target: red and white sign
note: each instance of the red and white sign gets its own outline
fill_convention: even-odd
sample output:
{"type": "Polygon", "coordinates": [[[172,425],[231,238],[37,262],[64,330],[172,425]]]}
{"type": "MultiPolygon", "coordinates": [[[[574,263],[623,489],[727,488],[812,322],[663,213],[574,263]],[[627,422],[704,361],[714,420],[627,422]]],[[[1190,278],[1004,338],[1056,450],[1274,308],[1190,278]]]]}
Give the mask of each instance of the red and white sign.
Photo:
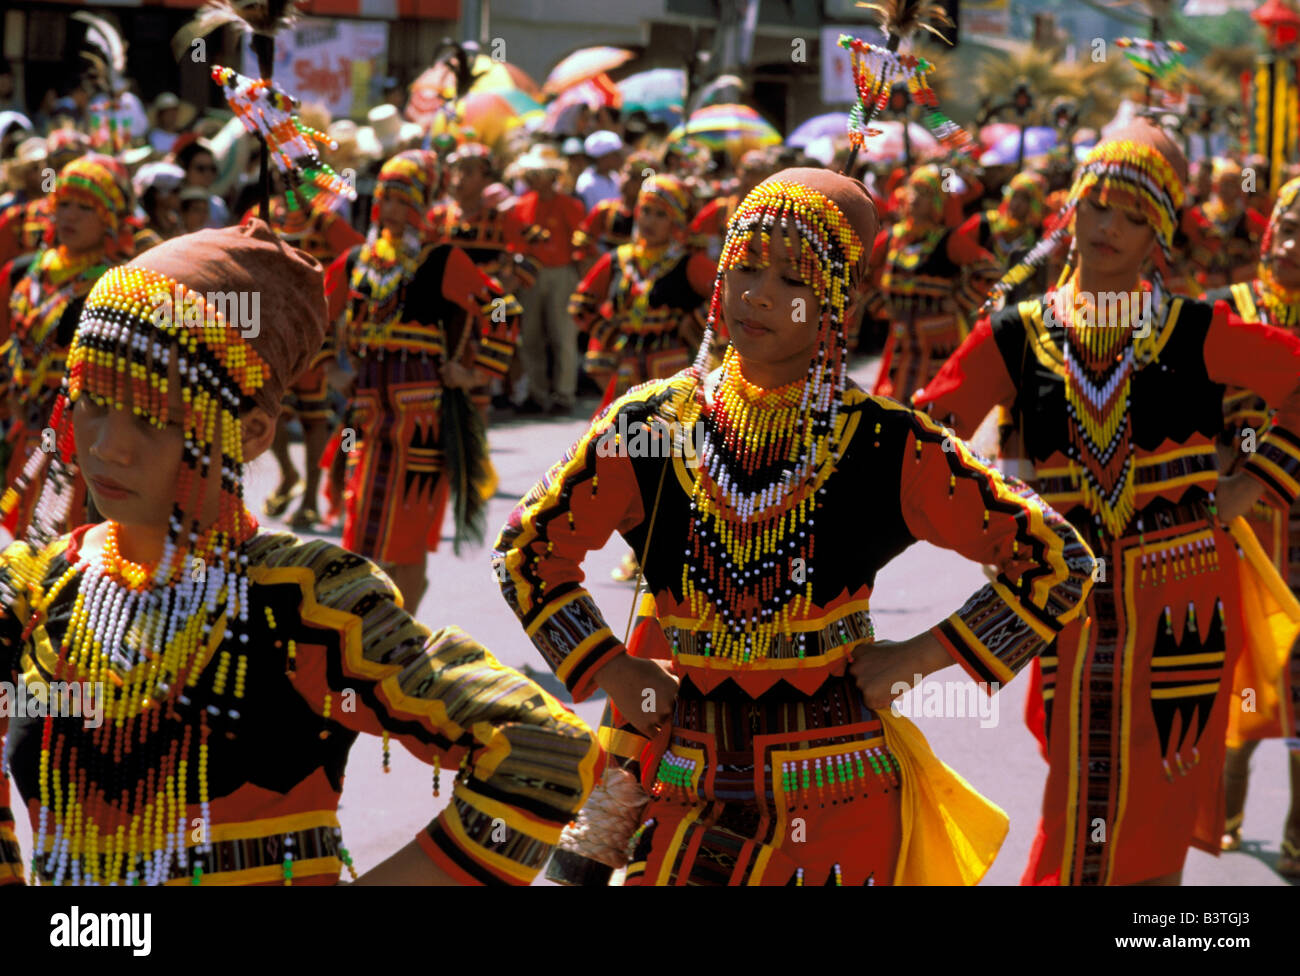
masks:
{"type": "MultiPolygon", "coordinates": [[[[274,79],[281,88],[303,103],[323,103],[335,119],[363,113],[371,105],[370,81],[386,72],[388,25],[384,22],[313,19],[302,19],[290,30],[281,32],[276,38],[274,79]]],[[[257,60],[245,41],[244,65],[255,66],[257,60]]]]}

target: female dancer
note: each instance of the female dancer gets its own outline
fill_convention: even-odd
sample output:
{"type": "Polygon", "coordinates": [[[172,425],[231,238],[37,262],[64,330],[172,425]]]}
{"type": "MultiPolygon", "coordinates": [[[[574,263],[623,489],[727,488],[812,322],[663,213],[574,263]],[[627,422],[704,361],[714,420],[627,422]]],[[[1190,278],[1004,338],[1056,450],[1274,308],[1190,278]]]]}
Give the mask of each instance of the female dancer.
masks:
{"type": "MultiPolygon", "coordinates": [[[[106,273],[87,299],[69,356],[68,381],[55,415],[61,464],[76,462],[108,522],[83,527],[41,549],[16,541],[0,555],[0,675],[44,694],[48,708],[1,720],[12,776],[32,821],[31,876],[53,884],[335,884],[344,866],[357,876],[336,819],[348,752],[360,732],[394,739],[432,766],[435,797],[440,764],[460,769],[450,802],[416,838],[363,877],[380,884],[528,884],[589,790],[600,753],[589,730],[545,692],[452,625],[432,632],[410,616],[388,577],[365,559],[326,542],[261,531],[243,501],[243,464],[270,446],[284,387],[320,347],[325,332],[322,268],[257,222],[173,239],[106,273]],[[263,315],[255,336],[225,320],[204,296],[232,291],[258,291],[263,315]],[[177,296],[164,314],[150,314],[155,295],[177,296]]],[[[23,881],[10,828],[0,826],[0,880],[23,881]]]]}
{"type": "Polygon", "coordinates": [[[571,297],[569,309],[580,332],[591,333],[585,364],[588,372],[602,388],[610,388],[609,401],[646,380],[665,379],[687,367],[702,332],[702,310],[711,288],[716,266],[708,257],[685,247],[684,239],[689,223],[690,198],[684,185],[673,176],[655,175],[643,180],[637,198],[633,240],[601,255],[571,297]]]}
{"type": "MultiPolygon", "coordinates": [[[[1226,850],[1240,849],[1251,757],[1263,738],[1287,737],[1290,741],[1291,804],[1282,839],[1277,871],[1287,877],[1300,877],[1300,740],[1300,731],[1295,724],[1297,697],[1300,693],[1300,647],[1290,653],[1290,666],[1243,657],[1234,673],[1234,699],[1251,687],[1260,696],[1255,713],[1234,710],[1230,715],[1225,771],[1225,830],[1221,846],[1226,850]]],[[[1238,316],[1247,321],[1262,322],[1300,334],[1300,182],[1296,178],[1282,186],[1262,242],[1256,278],[1208,293],[1206,299],[1227,301],[1238,316]]],[[[1225,428],[1219,443],[1221,470],[1228,474],[1240,470],[1271,418],[1267,406],[1253,390],[1231,389],[1224,397],[1225,428]]],[[[1289,511],[1260,502],[1246,515],[1253,531],[1295,594],[1300,592],[1300,506],[1293,504],[1289,511]]]]}
{"type": "MultiPolygon", "coordinates": [[[[340,343],[355,365],[355,382],[344,427],[355,430],[355,442],[347,453],[343,546],[383,564],[412,608],[417,607],[426,586],[425,553],[436,550],[449,488],[443,446],[443,388],[469,389],[479,382],[480,370],[499,377],[508,371],[520,310],[517,302],[479,271],[462,249],[449,244],[425,245],[426,217],[440,181],[438,157],[430,151],[409,150],[385,162],[375,191],[372,224],[366,243],[345,255],[343,274],[350,283],[344,336],[340,343]],[[476,369],[458,363],[459,351],[447,348],[446,332],[451,322],[468,321],[462,337],[477,344],[476,369]]],[[[471,446],[478,461],[486,463],[486,441],[481,436],[471,446]]],[[[462,461],[468,471],[475,463],[462,461]]]]}
{"type": "Polygon", "coordinates": [[[54,190],[54,239],[30,258],[14,260],[6,283],[0,333],[8,339],[0,353],[6,365],[4,385],[11,425],[8,434],[7,492],[0,501],[0,516],[14,537],[48,541],[85,520],[85,487],[79,482],[66,525],[33,524],[35,505],[46,470],[50,445],[42,440],[64,376],[66,356],[85,297],[106,270],[132,254],[134,229],[126,222],[130,212],[129,182],[124,168],[112,157],[90,154],[68,163],[58,178],[54,190]]]}
{"type": "MultiPolygon", "coordinates": [[[[1243,642],[1237,555],[1226,525],[1265,493],[1287,507],[1300,489],[1300,340],[1263,325],[1230,321],[1226,308],[1166,296],[1162,286],[1186,176],[1183,154],[1163,131],[1138,120],[1090,150],[1069,196],[1073,251],[1055,291],[985,318],[915,401],[967,437],[994,405],[1012,410],[1043,500],[1069,517],[1103,564],[1084,617],[1066,629],[1041,665],[1043,726],[1049,769],[1039,834],[1023,881],[1048,884],[1178,883],[1189,844],[1218,852],[1222,825],[1223,752],[1231,673],[1243,642]],[[1214,442],[1223,426],[1221,383],[1249,387],[1279,409],[1275,425],[1237,475],[1219,477],[1214,442]],[[1154,250],[1155,268],[1149,288],[1139,276],[1154,250]]],[[[1022,282],[1058,242],[1049,237],[998,288],[1022,282]]]]}
{"type": "Polygon", "coordinates": [[[727,327],[731,342],[720,368],[707,374],[708,337],[692,370],[633,389],[613,405],[523,499],[499,537],[496,563],[504,595],[547,662],[579,701],[604,688],[616,709],[609,751],[657,772],[628,874],[628,884],[885,884],[895,879],[903,827],[896,762],[885,747],[879,710],[920,675],[959,661],[978,682],[1005,683],[1075,616],[1091,579],[1092,559],[1073,529],[1029,492],[985,467],[945,430],[895,401],[867,395],[847,380],[844,322],[869,280],[867,258],[879,224],[863,184],[824,170],[790,168],[764,181],[742,202],[731,221],[710,309],[710,328],[727,327]],[[935,628],[905,642],[874,641],[869,601],[878,569],[919,538],[998,566],[998,578],[935,628]],[[583,586],[582,558],[616,531],[640,554],[662,632],[661,662],[629,655],[583,586]],[[633,446],[684,429],[699,447],[661,443],[649,451],[633,446]]]}
{"type": "Polygon", "coordinates": [[[1001,273],[995,257],[977,243],[972,234],[946,225],[943,218],[944,196],[939,168],[928,164],[915,170],[908,179],[903,196],[903,217],[890,231],[882,231],[875,240],[871,267],[877,269],[876,289],[866,310],[875,318],[887,318],[892,325],[874,392],[908,404],[913,393],[931,380],[947,356],[956,349],[968,331],[967,318],[976,310],[1001,273]]]}

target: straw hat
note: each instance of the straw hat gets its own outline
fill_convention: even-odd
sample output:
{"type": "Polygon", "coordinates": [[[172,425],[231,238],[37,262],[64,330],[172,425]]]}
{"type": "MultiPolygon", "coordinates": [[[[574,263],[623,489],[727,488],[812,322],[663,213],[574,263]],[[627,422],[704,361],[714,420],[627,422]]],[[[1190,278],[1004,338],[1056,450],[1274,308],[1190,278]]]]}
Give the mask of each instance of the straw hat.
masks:
{"type": "Polygon", "coordinates": [[[565,161],[552,146],[539,143],[532,147],[514,162],[512,169],[520,175],[532,172],[552,171],[558,173],[563,172],[566,167],[565,161]]]}
{"type": "Polygon", "coordinates": [[[163,111],[169,109],[175,109],[177,113],[176,118],[176,129],[183,129],[192,123],[197,114],[195,106],[182,100],[175,94],[171,92],[163,92],[156,97],[149,108],[147,114],[150,127],[158,127],[158,115],[163,111]]]}

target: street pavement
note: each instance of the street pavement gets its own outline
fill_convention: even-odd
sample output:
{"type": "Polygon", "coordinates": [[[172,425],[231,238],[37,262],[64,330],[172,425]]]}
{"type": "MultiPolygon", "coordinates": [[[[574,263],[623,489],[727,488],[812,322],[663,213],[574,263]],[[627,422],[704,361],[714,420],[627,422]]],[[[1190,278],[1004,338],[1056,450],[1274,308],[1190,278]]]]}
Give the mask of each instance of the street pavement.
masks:
{"type": "MultiPolygon", "coordinates": [[[[488,511],[488,537],[483,546],[463,549],[461,557],[453,556],[449,540],[428,558],[429,588],[414,615],[431,628],[454,622],[481,641],[505,664],[531,671],[553,692],[569,700],[545,666],[501,596],[489,559],[494,536],[520,498],[583,432],[596,401],[582,401],[581,417],[495,418],[490,429],[491,454],[501,482],[488,511]]],[[[982,717],[914,717],[936,754],[1009,814],[1011,830],[983,884],[1016,885],[1026,864],[1036,827],[1047,766],[1022,721],[1026,681],[1023,677],[1004,688],[982,717]]],[[[444,775],[441,799],[431,797],[431,769],[397,746],[392,750],[389,774],[382,773],[380,739],[361,736],[351,754],[340,812],[344,840],[362,873],[414,838],[448,800],[451,775],[444,775]]],[[[931,626],[958,608],[986,580],[980,566],[955,554],[919,542],[880,572],[872,600],[872,616],[880,639],[905,639],[931,626]]],[[[1242,851],[1215,858],[1193,849],[1188,855],[1183,883],[1190,885],[1286,885],[1273,870],[1289,799],[1284,743],[1275,740],[1263,743],[1256,753],[1246,810],[1242,851]]],[[[627,548],[617,535],[601,551],[591,553],[585,565],[588,586],[616,634],[624,632],[634,588],[609,578],[627,548]]],[[[262,501],[277,483],[277,466],[269,454],[251,463],[246,488],[248,507],[260,516],[262,501]]],[[[590,725],[597,726],[605,701],[602,696],[571,707],[590,725]]],[[[879,363],[873,358],[851,371],[868,388],[879,363]]],[[[17,833],[25,853],[30,851],[30,829],[21,815],[17,833]]],[[[966,682],[964,673],[955,666],[932,678],[966,682]]],[[[262,519],[267,528],[285,528],[279,520],[262,519]]],[[[301,444],[293,445],[294,458],[301,468],[301,444]]],[[[870,513],[865,513],[861,531],[870,531],[870,513]]],[[[320,536],[339,541],[338,529],[320,536]]]]}

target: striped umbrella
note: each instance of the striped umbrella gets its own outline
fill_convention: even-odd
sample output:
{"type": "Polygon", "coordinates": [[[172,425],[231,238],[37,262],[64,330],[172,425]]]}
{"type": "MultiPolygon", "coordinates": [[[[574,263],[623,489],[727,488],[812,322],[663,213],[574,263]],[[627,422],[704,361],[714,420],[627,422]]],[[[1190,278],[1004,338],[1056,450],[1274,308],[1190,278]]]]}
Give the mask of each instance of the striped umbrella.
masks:
{"type": "Polygon", "coordinates": [[[622,109],[625,114],[641,111],[651,118],[674,124],[679,123],[684,113],[686,79],[684,69],[660,68],[637,73],[617,83],[623,102],[622,109]]]}
{"type": "MultiPolygon", "coordinates": [[[[431,121],[445,103],[456,96],[456,82],[454,72],[444,61],[425,70],[411,86],[408,103],[404,113],[410,121],[425,122],[431,121]]],[[[473,70],[478,77],[471,88],[471,92],[492,91],[520,91],[531,97],[540,97],[540,88],[524,71],[507,62],[495,60],[481,53],[474,63],[473,70]]]]}
{"type": "Polygon", "coordinates": [[[543,86],[543,94],[558,94],[577,84],[614,70],[637,56],[633,51],[615,47],[600,46],[581,49],[567,56],[552,69],[543,86]]]}
{"type": "Polygon", "coordinates": [[[753,109],[744,105],[729,104],[707,106],[694,112],[683,126],[679,126],[669,134],[669,141],[689,137],[713,150],[723,150],[734,160],[750,150],[779,144],[783,141],[780,133],[753,109]]]}
{"type": "Polygon", "coordinates": [[[602,107],[620,108],[623,104],[623,97],[619,88],[605,74],[581,82],[567,89],[546,107],[546,117],[541,127],[542,131],[554,134],[571,134],[580,108],[584,106],[594,112],[602,107]]]}
{"type": "Polygon", "coordinates": [[[718,104],[739,104],[741,99],[746,95],[747,87],[743,79],[733,74],[724,74],[711,81],[693,94],[690,105],[692,113],[706,106],[718,104]]]}
{"type": "Polygon", "coordinates": [[[474,139],[496,150],[507,133],[517,125],[526,124],[530,117],[541,115],[543,108],[521,91],[504,91],[488,92],[472,91],[457,103],[454,119],[443,112],[437,113],[431,121],[431,133],[436,136],[448,131],[455,134],[466,128],[473,129],[474,139]]]}

